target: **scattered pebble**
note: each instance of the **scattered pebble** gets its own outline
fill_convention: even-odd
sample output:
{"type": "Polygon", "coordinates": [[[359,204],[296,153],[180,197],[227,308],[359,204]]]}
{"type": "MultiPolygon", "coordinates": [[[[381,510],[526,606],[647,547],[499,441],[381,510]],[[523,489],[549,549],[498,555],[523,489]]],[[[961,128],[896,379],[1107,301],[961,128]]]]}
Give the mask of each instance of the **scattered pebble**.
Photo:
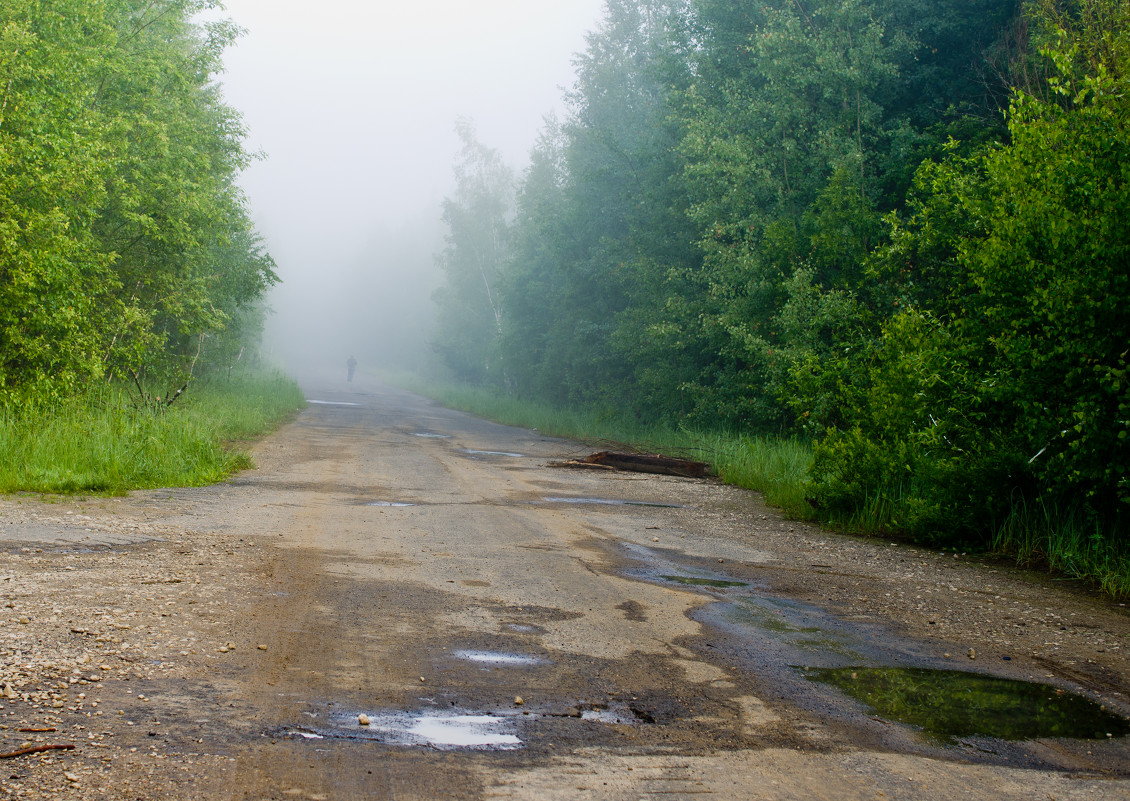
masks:
{"type": "Polygon", "coordinates": [[[363,713],[358,715],[358,721],[359,725],[364,726],[369,726],[371,722],[369,717],[363,713]]]}

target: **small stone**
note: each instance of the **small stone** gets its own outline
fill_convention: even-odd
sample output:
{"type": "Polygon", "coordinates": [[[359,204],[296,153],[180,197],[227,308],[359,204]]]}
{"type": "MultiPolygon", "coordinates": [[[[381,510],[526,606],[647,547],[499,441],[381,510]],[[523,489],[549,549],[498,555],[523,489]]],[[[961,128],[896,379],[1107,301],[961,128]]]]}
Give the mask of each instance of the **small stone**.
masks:
{"type": "Polygon", "coordinates": [[[517,706],[522,706],[524,703],[524,699],[520,696],[515,696],[514,700],[514,704],[517,706]]]}
{"type": "Polygon", "coordinates": [[[947,652],[943,654],[943,657],[947,659],[951,658],[951,654],[947,652]]]}
{"type": "Polygon", "coordinates": [[[421,676],[419,678],[420,683],[421,682],[426,682],[425,677],[421,676]]]}
{"type": "Polygon", "coordinates": [[[658,542],[661,540],[657,537],[653,537],[652,540],[654,542],[658,542]]]}
{"type": "Polygon", "coordinates": [[[974,648],[970,648],[967,653],[968,658],[972,660],[976,658],[976,651],[974,648]]]}
{"type": "Polygon", "coordinates": [[[77,783],[81,780],[76,774],[69,772],[64,772],[64,778],[68,781],[73,783],[77,783]]]}
{"type": "Polygon", "coordinates": [[[268,650],[268,646],[265,644],[260,644],[256,647],[260,650],[264,651],[268,650]]]}
{"type": "Polygon", "coordinates": [[[369,717],[363,713],[358,715],[358,721],[359,725],[364,726],[369,726],[371,722],[369,717]]]}
{"type": "Polygon", "coordinates": [[[217,649],[219,653],[227,653],[229,652],[229,648],[225,646],[222,646],[218,649],[217,649]]]}
{"type": "Polygon", "coordinates": [[[717,560],[719,564],[720,563],[724,563],[724,560],[720,558],[720,559],[717,560]]]}
{"type": "Polygon", "coordinates": [[[19,618],[19,623],[25,625],[29,624],[30,623],[30,619],[28,617],[24,616],[19,618]]]}

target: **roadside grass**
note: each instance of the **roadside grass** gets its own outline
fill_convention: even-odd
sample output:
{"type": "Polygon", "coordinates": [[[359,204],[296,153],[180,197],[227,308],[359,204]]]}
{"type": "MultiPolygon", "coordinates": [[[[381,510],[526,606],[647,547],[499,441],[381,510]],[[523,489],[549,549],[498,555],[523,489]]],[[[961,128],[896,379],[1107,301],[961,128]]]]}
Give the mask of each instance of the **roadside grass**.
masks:
{"type": "Polygon", "coordinates": [[[1020,565],[1036,569],[1042,569],[1093,584],[1105,594],[1115,599],[1130,599],[1130,548],[1125,541],[1086,522],[1086,516],[1074,508],[1063,508],[1053,503],[1028,503],[1017,501],[995,535],[992,545],[993,552],[1015,558],[1020,565]]]}
{"type": "MultiPolygon", "coordinates": [[[[779,508],[790,518],[822,522],[853,534],[899,538],[899,532],[891,530],[892,501],[882,493],[877,493],[862,507],[834,519],[817,511],[806,499],[813,454],[811,444],[802,440],[644,426],[611,413],[566,409],[518,400],[479,388],[424,381],[410,376],[396,375],[385,379],[446,405],[507,424],[534,429],[548,435],[577,440],[597,449],[621,447],[711,462],[714,472],[726,483],[760,492],[768,504],[779,508]]],[[[1016,565],[1086,582],[1114,600],[1130,599],[1130,546],[1117,546],[1121,540],[1086,527],[1083,515],[1054,507],[1031,507],[1018,500],[1001,526],[977,550],[1013,560],[1016,565]]]]}
{"type": "Polygon", "coordinates": [[[123,387],[109,386],[32,414],[8,410],[0,411],[0,492],[20,492],[121,494],[132,489],[178,486],[198,486],[214,482],[252,465],[249,455],[238,447],[238,441],[253,438],[274,429],[304,403],[296,383],[282,375],[260,373],[202,380],[190,386],[176,404],[166,407],[139,406],[123,387]]]}

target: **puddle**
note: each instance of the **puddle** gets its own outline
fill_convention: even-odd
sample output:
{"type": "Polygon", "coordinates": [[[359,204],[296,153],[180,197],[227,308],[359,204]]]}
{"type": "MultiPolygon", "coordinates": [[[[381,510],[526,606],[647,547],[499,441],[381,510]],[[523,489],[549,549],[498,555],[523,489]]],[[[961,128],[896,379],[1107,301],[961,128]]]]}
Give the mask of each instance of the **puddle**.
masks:
{"type": "Polygon", "coordinates": [[[668,508],[687,508],[679,504],[673,504],[614,499],[576,497],[543,497],[543,502],[550,503],[566,503],[600,505],[623,505],[668,508]]]}
{"type": "Polygon", "coordinates": [[[425,716],[418,719],[407,733],[411,736],[420,738],[432,746],[447,747],[507,749],[518,748],[521,744],[519,737],[507,731],[508,721],[490,715],[459,715],[457,716],[425,716]]]}
{"type": "Polygon", "coordinates": [[[416,504],[405,502],[377,501],[369,502],[364,504],[365,506],[378,507],[414,507],[416,504]]]}
{"type": "Polygon", "coordinates": [[[308,404],[331,406],[358,407],[362,404],[352,402],[339,402],[319,400],[307,400],[308,404]]]}
{"type": "Polygon", "coordinates": [[[414,432],[410,436],[425,438],[450,439],[451,435],[440,434],[427,432],[414,432]]]}
{"type": "Polygon", "coordinates": [[[477,455],[499,456],[519,458],[524,458],[524,454],[512,452],[493,451],[469,449],[462,449],[461,452],[466,454],[477,455]]]}
{"type": "Polygon", "coordinates": [[[717,588],[738,587],[748,586],[747,582],[729,580],[673,575],[660,575],[662,579],[675,582],[686,585],[697,586],[705,586],[717,588]]]}
{"type": "Polygon", "coordinates": [[[488,651],[468,650],[456,650],[453,655],[458,659],[483,664],[503,666],[527,666],[547,664],[547,660],[538,657],[519,654],[488,651]]]}
{"type": "Polygon", "coordinates": [[[879,716],[919,727],[934,738],[950,743],[959,738],[982,736],[1006,740],[1027,740],[1041,738],[1104,739],[1130,734],[1130,722],[1083,696],[1048,685],[960,671],[917,668],[880,668],[843,667],[807,670],[804,674],[809,679],[829,684],[873,708],[879,716]]]}
{"type": "Polygon", "coordinates": [[[324,736],[311,732],[299,730],[290,730],[286,733],[291,736],[302,737],[300,738],[311,740],[320,740],[325,739],[324,736]]]}
{"type": "Polygon", "coordinates": [[[412,747],[428,747],[440,749],[513,750],[522,747],[523,743],[517,732],[517,720],[515,716],[455,710],[441,713],[368,713],[369,725],[361,725],[356,715],[338,716],[332,721],[333,729],[290,729],[288,734],[306,739],[344,739],[378,741],[385,744],[412,747]]]}

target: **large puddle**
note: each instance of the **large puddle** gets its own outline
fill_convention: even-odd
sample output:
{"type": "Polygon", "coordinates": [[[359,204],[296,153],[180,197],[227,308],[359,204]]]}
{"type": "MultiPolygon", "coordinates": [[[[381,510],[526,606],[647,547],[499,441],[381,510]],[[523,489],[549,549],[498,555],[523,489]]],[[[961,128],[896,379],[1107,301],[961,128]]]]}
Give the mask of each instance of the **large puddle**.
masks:
{"type": "Polygon", "coordinates": [[[960,738],[988,737],[1006,740],[1023,740],[1043,738],[1103,739],[1130,734],[1130,722],[1088,698],[1048,685],[961,671],[895,667],[878,668],[842,667],[804,671],[805,678],[829,684],[870,707],[880,716],[918,727],[934,738],[951,743],[960,738]]]}
{"type": "Polygon", "coordinates": [[[950,745],[963,738],[1026,740],[1042,738],[1103,739],[1130,735],[1130,721],[1087,697],[1056,686],[950,669],[947,660],[939,657],[937,644],[903,638],[873,620],[840,617],[812,604],[772,595],[755,585],[703,566],[686,565],[666,552],[631,544],[624,546],[642,566],[628,571],[629,576],[657,583],[678,584],[713,599],[692,611],[692,617],[712,630],[730,635],[707,645],[725,659],[739,662],[785,697],[816,712],[843,706],[844,700],[837,690],[871,708],[879,718],[915,727],[935,742],[950,745]],[[814,681],[829,689],[816,689],[814,681]]]}

